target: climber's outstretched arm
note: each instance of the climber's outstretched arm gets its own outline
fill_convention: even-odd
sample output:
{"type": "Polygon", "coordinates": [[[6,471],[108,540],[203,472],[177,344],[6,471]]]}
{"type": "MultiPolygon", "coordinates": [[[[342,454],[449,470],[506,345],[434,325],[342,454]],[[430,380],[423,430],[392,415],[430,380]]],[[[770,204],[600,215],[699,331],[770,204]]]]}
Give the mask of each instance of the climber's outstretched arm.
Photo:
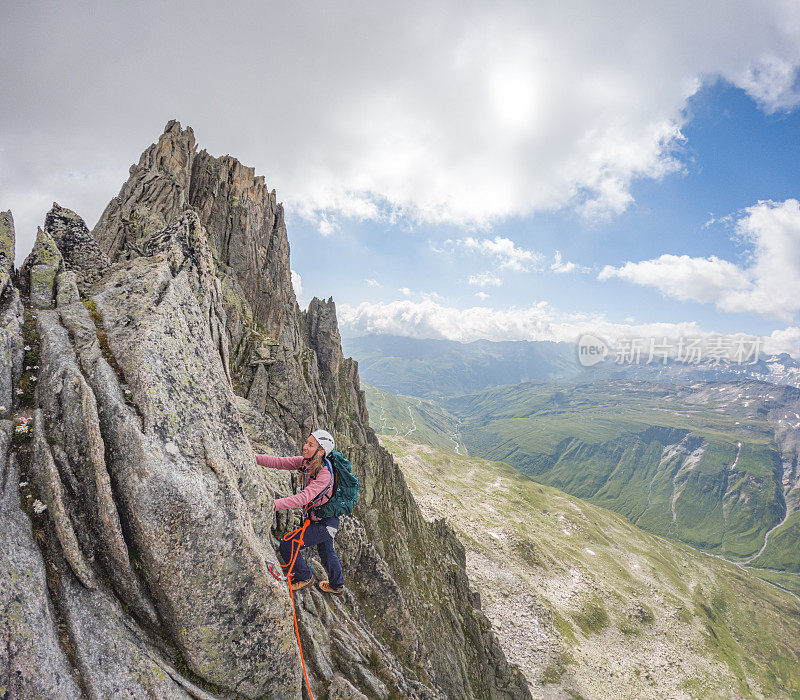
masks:
{"type": "Polygon", "coordinates": [[[277,469],[296,470],[302,469],[303,456],[279,457],[263,454],[256,454],[255,457],[258,464],[265,467],[277,469]]]}

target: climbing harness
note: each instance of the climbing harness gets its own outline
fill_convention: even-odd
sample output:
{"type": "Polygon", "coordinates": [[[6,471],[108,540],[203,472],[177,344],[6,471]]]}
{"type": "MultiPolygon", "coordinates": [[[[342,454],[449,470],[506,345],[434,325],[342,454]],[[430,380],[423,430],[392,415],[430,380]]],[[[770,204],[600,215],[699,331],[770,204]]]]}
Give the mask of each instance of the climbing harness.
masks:
{"type": "Polygon", "coordinates": [[[292,542],[291,556],[288,564],[281,564],[281,567],[289,567],[286,575],[276,573],[271,564],[267,565],[270,572],[277,580],[286,580],[289,591],[293,609],[294,624],[302,666],[306,684],[310,698],[310,700],[314,700],[305,666],[297,619],[295,603],[293,595],[292,582],[293,570],[295,563],[297,557],[303,544],[303,537],[306,529],[311,522],[307,517],[304,523],[301,527],[284,534],[283,540],[292,542]]]}

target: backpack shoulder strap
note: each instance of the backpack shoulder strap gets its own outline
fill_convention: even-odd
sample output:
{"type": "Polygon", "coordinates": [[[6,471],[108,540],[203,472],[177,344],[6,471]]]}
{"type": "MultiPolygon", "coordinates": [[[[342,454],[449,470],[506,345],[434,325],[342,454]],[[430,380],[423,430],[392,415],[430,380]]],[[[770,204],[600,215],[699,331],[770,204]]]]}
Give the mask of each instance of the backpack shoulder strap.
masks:
{"type": "MultiPolygon", "coordinates": [[[[323,466],[328,469],[331,474],[334,487],[332,495],[335,493],[336,483],[336,479],[335,470],[327,457],[323,461],[323,466]]],[[[323,498],[327,492],[330,486],[330,483],[325,489],[307,504],[306,509],[309,510],[323,498]]]]}

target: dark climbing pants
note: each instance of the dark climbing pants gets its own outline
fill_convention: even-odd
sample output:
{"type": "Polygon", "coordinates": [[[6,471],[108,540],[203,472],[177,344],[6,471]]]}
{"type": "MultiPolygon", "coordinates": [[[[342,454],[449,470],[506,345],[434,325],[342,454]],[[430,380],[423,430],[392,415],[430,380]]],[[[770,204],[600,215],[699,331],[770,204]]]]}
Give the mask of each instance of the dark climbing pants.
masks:
{"type": "MultiPolygon", "coordinates": [[[[307,527],[303,537],[303,545],[296,559],[293,571],[293,580],[300,581],[311,578],[312,572],[303,556],[302,550],[312,545],[316,545],[322,564],[328,575],[329,585],[335,589],[345,584],[340,562],[333,546],[333,540],[339,525],[339,517],[333,517],[321,521],[313,522],[307,527]]],[[[280,544],[280,554],[285,564],[291,560],[292,544],[293,540],[282,540],[280,544]]]]}

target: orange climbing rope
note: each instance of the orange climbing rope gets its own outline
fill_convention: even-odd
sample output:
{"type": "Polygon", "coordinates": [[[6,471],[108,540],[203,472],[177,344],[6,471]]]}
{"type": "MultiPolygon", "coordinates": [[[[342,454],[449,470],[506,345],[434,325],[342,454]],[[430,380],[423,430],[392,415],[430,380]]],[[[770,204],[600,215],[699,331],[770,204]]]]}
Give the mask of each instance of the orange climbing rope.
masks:
{"type": "Polygon", "coordinates": [[[313,696],[310,685],[305,665],[304,660],[298,625],[295,605],[291,583],[294,565],[303,543],[304,532],[310,523],[310,521],[307,517],[303,526],[287,533],[283,538],[286,541],[292,540],[291,558],[288,564],[281,564],[282,567],[289,567],[286,576],[287,584],[289,591],[293,609],[294,624],[303,671],[308,692],[311,700],[313,700],[313,696]],[[299,532],[297,539],[293,536],[299,532]]]}

